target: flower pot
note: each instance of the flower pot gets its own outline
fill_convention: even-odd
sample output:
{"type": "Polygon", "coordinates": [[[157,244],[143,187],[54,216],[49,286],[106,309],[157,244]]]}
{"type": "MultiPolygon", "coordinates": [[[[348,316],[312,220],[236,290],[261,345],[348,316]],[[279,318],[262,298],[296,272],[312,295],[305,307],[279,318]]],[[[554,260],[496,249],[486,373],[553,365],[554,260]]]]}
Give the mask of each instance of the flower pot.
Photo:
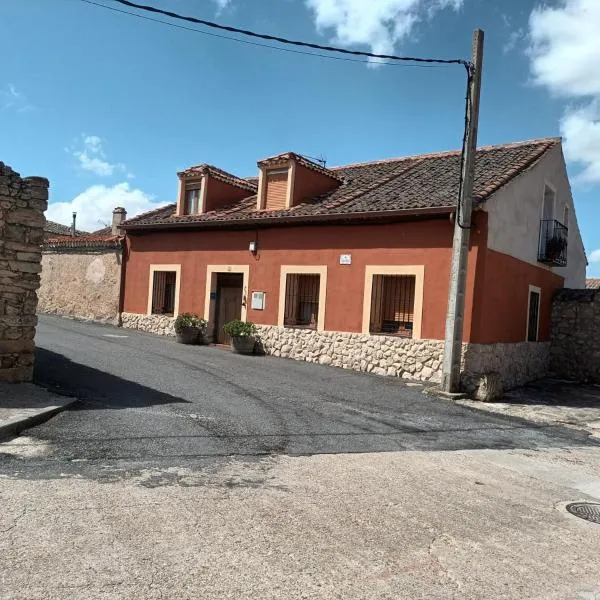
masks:
{"type": "Polygon", "coordinates": [[[234,353],[245,354],[253,354],[256,340],[255,336],[236,336],[231,338],[231,348],[234,353]]]}
{"type": "Polygon", "coordinates": [[[176,334],[176,338],[178,343],[187,344],[195,344],[199,343],[200,337],[202,336],[202,332],[200,328],[196,327],[186,327],[176,334]]]}

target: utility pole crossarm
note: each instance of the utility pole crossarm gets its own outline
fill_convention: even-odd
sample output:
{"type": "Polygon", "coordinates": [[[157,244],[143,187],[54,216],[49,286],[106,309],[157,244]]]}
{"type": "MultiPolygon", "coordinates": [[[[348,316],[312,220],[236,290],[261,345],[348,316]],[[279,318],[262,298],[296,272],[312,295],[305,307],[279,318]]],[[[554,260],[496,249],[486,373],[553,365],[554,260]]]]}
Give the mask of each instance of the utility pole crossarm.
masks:
{"type": "Polygon", "coordinates": [[[473,35],[472,64],[469,75],[464,157],[462,163],[460,194],[455,217],[455,221],[446,326],[441,390],[450,393],[460,392],[460,379],[465,301],[470,231],[472,220],[472,205],[474,174],[483,60],[484,31],[477,29],[473,35]]]}

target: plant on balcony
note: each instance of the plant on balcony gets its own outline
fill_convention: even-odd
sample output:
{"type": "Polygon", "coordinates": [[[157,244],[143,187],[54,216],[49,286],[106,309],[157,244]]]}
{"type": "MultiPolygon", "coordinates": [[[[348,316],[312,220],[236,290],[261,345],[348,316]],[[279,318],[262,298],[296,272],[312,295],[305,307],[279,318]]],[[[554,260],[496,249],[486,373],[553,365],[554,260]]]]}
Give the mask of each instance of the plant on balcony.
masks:
{"type": "Polygon", "coordinates": [[[546,243],[546,256],[548,259],[555,260],[561,257],[563,253],[567,247],[567,240],[563,237],[556,235],[554,235],[548,239],[546,243]]]}
{"type": "Polygon", "coordinates": [[[181,313],[175,320],[174,326],[178,342],[185,344],[199,344],[204,343],[204,336],[207,326],[207,321],[192,313],[181,313]]]}
{"type": "Polygon", "coordinates": [[[257,336],[257,327],[252,323],[239,320],[234,320],[227,323],[223,326],[223,331],[230,336],[232,351],[241,354],[253,354],[257,336]]]}

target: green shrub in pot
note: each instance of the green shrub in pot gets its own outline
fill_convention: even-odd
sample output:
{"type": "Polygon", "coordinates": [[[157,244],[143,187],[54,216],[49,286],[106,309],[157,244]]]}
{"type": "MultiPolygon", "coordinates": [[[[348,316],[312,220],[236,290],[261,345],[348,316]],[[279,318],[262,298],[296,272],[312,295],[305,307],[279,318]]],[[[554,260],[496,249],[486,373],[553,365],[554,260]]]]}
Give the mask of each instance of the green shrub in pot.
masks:
{"type": "Polygon", "coordinates": [[[192,313],[181,313],[175,320],[174,326],[178,342],[185,344],[196,344],[203,343],[207,325],[207,321],[192,313]]]}
{"type": "Polygon", "coordinates": [[[252,323],[239,320],[234,320],[227,323],[223,326],[223,330],[231,339],[231,345],[233,352],[243,354],[253,354],[258,332],[256,326],[252,323]]]}

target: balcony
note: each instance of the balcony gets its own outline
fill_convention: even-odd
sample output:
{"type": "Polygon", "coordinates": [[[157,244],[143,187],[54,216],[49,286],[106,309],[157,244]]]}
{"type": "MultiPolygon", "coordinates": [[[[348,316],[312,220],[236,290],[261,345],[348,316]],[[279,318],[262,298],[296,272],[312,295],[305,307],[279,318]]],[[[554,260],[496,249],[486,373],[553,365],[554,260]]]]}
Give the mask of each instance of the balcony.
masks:
{"type": "Polygon", "coordinates": [[[540,226],[539,244],[538,253],[538,261],[550,265],[563,267],[567,265],[568,232],[568,228],[556,220],[542,220],[540,226]]]}

